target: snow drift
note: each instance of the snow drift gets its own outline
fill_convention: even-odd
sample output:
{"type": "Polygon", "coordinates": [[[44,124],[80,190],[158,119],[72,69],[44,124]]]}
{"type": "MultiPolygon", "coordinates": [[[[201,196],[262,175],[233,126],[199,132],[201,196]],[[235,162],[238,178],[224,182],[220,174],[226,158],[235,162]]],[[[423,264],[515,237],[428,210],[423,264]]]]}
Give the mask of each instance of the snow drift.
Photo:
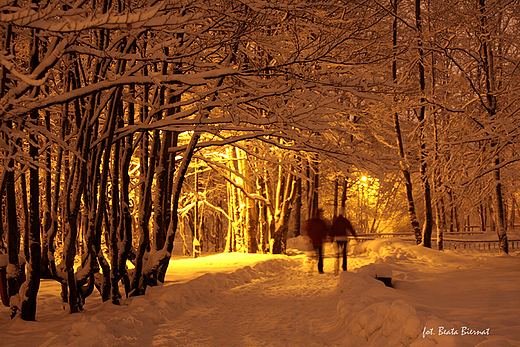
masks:
{"type": "Polygon", "coordinates": [[[171,261],[165,284],[148,290],[147,295],[126,299],[120,307],[93,297],[89,298],[82,313],[70,315],[61,310],[58,283],[44,280],[39,296],[37,322],[27,322],[17,318],[10,320],[8,307],[0,308],[0,338],[4,346],[30,345],[35,346],[179,346],[183,345],[200,346],[409,346],[413,347],[454,346],[520,346],[520,309],[517,304],[520,280],[511,274],[520,271],[520,258],[518,253],[506,256],[489,253],[474,253],[440,252],[394,240],[377,240],[352,245],[347,272],[335,273],[334,246],[326,245],[325,274],[318,276],[313,255],[304,237],[290,240],[290,256],[243,254],[219,254],[193,259],[180,258],[171,261]],[[375,277],[392,277],[392,288],[375,277]]]}

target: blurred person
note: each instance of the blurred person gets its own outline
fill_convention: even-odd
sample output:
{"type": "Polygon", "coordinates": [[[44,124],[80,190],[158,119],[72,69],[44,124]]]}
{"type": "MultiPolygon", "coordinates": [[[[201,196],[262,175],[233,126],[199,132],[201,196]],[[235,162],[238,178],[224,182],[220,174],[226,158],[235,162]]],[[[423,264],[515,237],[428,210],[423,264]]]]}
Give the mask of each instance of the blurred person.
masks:
{"type": "Polygon", "coordinates": [[[349,220],[344,216],[346,210],[342,207],[339,212],[338,216],[333,220],[330,232],[330,236],[336,244],[336,272],[339,267],[339,262],[340,252],[342,255],[342,267],[343,271],[347,271],[347,248],[349,236],[354,236],[357,240],[357,234],[349,220]]]}
{"type": "Polygon", "coordinates": [[[310,239],[316,253],[318,257],[318,270],[320,274],[324,273],[323,268],[323,243],[327,236],[328,232],[327,224],[322,216],[323,209],[319,208],[313,212],[313,217],[307,220],[305,225],[305,229],[310,239]]]}

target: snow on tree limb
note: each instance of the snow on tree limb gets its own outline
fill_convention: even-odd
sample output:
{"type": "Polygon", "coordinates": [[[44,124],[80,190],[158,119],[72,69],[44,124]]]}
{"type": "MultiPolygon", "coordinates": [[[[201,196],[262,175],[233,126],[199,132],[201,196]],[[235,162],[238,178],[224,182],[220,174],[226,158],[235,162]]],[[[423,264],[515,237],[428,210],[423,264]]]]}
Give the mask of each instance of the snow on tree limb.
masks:
{"type": "MultiPolygon", "coordinates": [[[[150,28],[167,25],[176,24],[184,21],[182,17],[163,15],[158,16],[158,12],[164,7],[164,2],[154,6],[122,14],[114,12],[100,13],[91,13],[88,8],[80,8],[73,5],[72,9],[68,10],[61,10],[53,6],[49,6],[37,11],[33,9],[21,9],[17,11],[11,8],[12,13],[4,13],[0,14],[0,21],[13,23],[15,25],[36,29],[59,33],[68,33],[97,28],[113,29],[120,28],[127,28],[129,24],[133,27],[141,27],[150,28]],[[62,21],[56,21],[55,18],[62,18],[62,21]]],[[[78,5],[85,1],[77,1],[78,5]]]]}
{"type": "Polygon", "coordinates": [[[160,83],[170,84],[173,83],[178,83],[191,86],[199,86],[206,85],[209,79],[212,79],[239,74],[238,70],[223,67],[217,70],[211,71],[207,71],[194,74],[173,74],[169,75],[153,74],[150,76],[123,76],[110,80],[101,81],[97,83],[85,86],[62,94],[49,97],[42,100],[28,102],[25,106],[13,107],[13,109],[7,112],[6,111],[0,112],[0,118],[7,120],[16,118],[33,110],[38,110],[58,104],[69,102],[75,99],[118,86],[129,85],[152,85],[160,83]]]}

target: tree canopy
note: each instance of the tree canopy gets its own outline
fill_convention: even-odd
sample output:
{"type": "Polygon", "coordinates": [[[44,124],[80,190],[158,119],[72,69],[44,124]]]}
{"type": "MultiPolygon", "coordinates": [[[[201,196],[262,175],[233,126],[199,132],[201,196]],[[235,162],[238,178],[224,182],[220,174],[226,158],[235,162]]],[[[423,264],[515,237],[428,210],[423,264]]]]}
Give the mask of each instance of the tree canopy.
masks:
{"type": "Polygon", "coordinates": [[[185,251],[196,255],[212,246],[214,250],[284,253],[289,232],[299,235],[299,224],[316,206],[325,205],[335,214],[339,202],[350,205],[351,219],[366,231],[414,229],[418,242],[431,247],[432,226],[436,225],[439,243],[443,231],[454,230],[463,216],[478,215],[483,228],[495,226],[503,252],[507,252],[507,228],[514,225],[517,193],[520,61],[518,37],[520,5],[518,1],[489,0],[389,2],[367,0],[322,2],[281,0],[273,2],[255,1],[79,1],[72,3],[53,1],[8,1],[1,5],[0,100],[0,148],[2,165],[0,173],[0,246],[8,258],[8,285],[13,315],[20,311],[24,319],[34,319],[40,278],[53,278],[62,284],[62,296],[72,312],[81,311],[84,300],[97,288],[105,300],[120,303],[119,282],[124,282],[126,295],[139,295],[163,279],[177,233],[184,241],[185,251]],[[19,253],[27,260],[27,283],[20,288],[17,280],[22,268],[19,253]],[[366,202],[347,202],[355,194],[366,202]]]}

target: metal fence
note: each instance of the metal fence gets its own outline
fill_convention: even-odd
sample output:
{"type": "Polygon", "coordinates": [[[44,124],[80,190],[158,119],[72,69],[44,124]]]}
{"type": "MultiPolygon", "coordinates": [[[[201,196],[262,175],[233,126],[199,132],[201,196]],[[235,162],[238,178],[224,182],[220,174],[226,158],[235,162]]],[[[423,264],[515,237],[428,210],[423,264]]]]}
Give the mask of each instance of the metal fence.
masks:
{"type": "MultiPolygon", "coordinates": [[[[473,249],[476,250],[499,250],[499,240],[483,240],[443,237],[443,248],[449,250],[473,249]]],[[[376,233],[370,234],[358,234],[357,241],[365,241],[374,240],[380,238],[398,238],[405,242],[415,242],[415,237],[413,233],[376,233]]],[[[457,232],[445,233],[446,236],[464,236],[481,235],[483,232],[467,231],[462,232],[457,232]]],[[[520,249],[520,239],[508,239],[508,245],[510,250],[520,249]]],[[[432,247],[437,248],[437,242],[436,237],[432,237],[432,247]]]]}
{"type": "MultiPolygon", "coordinates": [[[[464,240],[458,239],[444,238],[443,243],[444,249],[467,249],[486,250],[499,249],[499,240],[464,240]]],[[[518,249],[520,246],[520,240],[512,239],[508,240],[508,245],[510,250],[518,249]]]]}

